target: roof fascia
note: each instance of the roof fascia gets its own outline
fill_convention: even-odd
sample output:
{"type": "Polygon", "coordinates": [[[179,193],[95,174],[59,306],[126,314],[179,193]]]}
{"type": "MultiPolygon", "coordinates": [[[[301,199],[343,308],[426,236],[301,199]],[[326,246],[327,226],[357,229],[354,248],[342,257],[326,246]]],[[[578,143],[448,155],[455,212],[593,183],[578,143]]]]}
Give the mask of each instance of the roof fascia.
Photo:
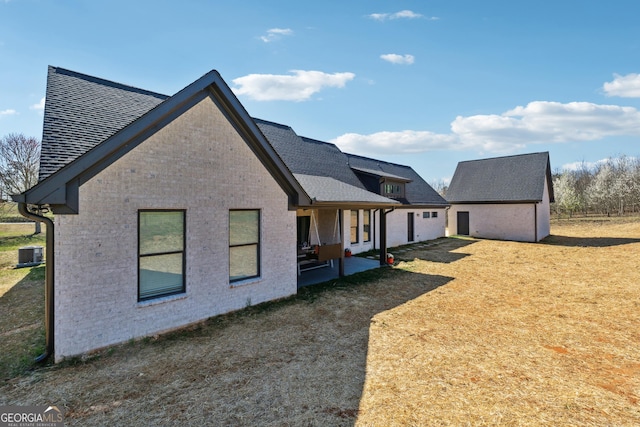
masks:
{"type": "Polygon", "coordinates": [[[550,203],[556,202],[555,201],[555,197],[553,185],[553,180],[551,170],[550,159],[548,153],[547,156],[546,177],[547,183],[548,193],[550,203]]]}
{"type": "Polygon", "coordinates": [[[370,170],[365,170],[352,166],[350,168],[356,175],[361,174],[370,176],[375,177],[379,179],[381,183],[387,181],[392,181],[402,183],[409,183],[414,181],[408,178],[402,177],[395,175],[389,176],[393,174],[387,174],[381,170],[381,173],[376,173],[370,170]]]}
{"type": "Polygon", "coordinates": [[[403,206],[401,203],[390,203],[362,202],[348,201],[344,202],[326,201],[327,202],[319,201],[313,201],[309,207],[326,208],[353,209],[386,208],[393,207],[395,208],[403,206]]]}
{"type": "Polygon", "coordinates": [[[507,201],[503,200],[487,201],[453,201],[449,200],[449,205],[470,204],[527,204],[538,203],[543,200],[511,200],[507,201]]]}

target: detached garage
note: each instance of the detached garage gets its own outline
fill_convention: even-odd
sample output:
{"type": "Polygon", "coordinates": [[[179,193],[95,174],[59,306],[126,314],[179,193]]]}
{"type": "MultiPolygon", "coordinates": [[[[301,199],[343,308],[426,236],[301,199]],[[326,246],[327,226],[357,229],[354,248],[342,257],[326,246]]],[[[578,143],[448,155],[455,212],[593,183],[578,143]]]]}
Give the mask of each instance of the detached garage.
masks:
{"type": "Polygon", "coordinates": [[[549,152],[518,155],[460,162],[457,167],[446,195],[446,199],[451,205],[448,215],[448,235],[468,235],[473,237],[532,242],[537,242],[550,234],[550,203],[554,201],[549,152]]]}

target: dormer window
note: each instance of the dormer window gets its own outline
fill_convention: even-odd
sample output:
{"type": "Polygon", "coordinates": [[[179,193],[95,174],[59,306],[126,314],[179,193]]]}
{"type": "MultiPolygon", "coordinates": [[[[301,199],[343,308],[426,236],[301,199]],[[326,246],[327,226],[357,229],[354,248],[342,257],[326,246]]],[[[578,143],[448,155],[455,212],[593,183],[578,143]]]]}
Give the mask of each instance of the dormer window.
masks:
{"type": "Polygon", "coordinates": [[[381,184],[381,195],[392,198],[399,198],[404,197],[405,191],[405,183],[389,181],[387,180],[381,184]]]}

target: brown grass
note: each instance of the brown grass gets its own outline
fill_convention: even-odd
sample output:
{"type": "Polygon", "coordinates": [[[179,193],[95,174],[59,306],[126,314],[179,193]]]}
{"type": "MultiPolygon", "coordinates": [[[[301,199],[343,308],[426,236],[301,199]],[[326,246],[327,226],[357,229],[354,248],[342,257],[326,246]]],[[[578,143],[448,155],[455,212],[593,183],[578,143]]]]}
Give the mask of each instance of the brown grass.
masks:
{"type": "Polygon", "coordinates": [[[66,408],[68,425],[349,425],[372,426],[415,425],[640,425],[640,221],[565,221],[553,224],[553,236],[539,244],[479,240],[443,239],[430,246],[417,245],[405,252],[394,252],[398,266],[303,292],[298,297],[213,319],[193,330],[121,346],[88,361],[78,360],[10,379],[0,386],[0,404],[56,404],[66,408]]]}

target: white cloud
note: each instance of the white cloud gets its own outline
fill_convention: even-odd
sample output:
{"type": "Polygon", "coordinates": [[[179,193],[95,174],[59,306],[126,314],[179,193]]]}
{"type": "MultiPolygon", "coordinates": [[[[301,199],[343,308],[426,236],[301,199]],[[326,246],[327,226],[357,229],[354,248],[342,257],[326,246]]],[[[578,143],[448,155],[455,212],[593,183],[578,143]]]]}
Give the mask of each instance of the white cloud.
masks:
{"type": "Polygon", "coordinates": [[[604,83],[603,88],[604,91],[607,96],[614,96],[634,98],[640,97],[640,74],[636,74],[632,73],[625,76],[621,76],[617,74],[614,74],[614,81],[604,83]]]}
{"type": "Polygon", "coordinates": [[[415,60],[415,56],[408,54],[403,55],[397,54],[384,54],[379,57],[388,62],[396,64],[404,64],[406,65],[413,64],[415,60]]]}
{"type": "Polygon", "coordinates": [[[252,74],[234,79],[233,83],[238,87],[233,88],[235,95],[245,95],[254,100],[263,101],[283,100],[288,101],[304,101],[310,99],[312,95],[328,87],[343,88],[349,80],[355,79],[355,74],[348,72],[330,74],[318,71],[291,70],[292,75],[252,74]]]}
{"type": "Polygon", "coordinates": [[[509,153],[517,151],[531,144],[591,141],[611,136],[631,135],[640,136],[640,112],[634,108],[611,105],[601,105],[584,102],[573,102],[564,104],[556,102],[536,101],[524,107],[520,106],[501,114],[477,115],[465,117],[459,116],[451,124],[451,134],[436,134],[426,131],[381,132],[368,135],[350,134],[341,135],[333,141],[346,151],[358,154],[374,154],[411,153],[438,150],[475,150],[485,153],[509,153]]]}
{"type": "Polygon", "coordinates": [[[30,109],[40,111],[44,111],[45,103],[45,97],[43,97],[38,103],[31,106],[30,109]]]}
{"type": "Polygon", "coordinates": [[[516,148],[521,148],[530,143],[556,143],[597,140],[608,136],[625,135],[640,135],[640,113],[635,108],[610,105],[602,105],[584,102],[563,103],[543,101],[530,102],[526,107],[519,106],[500,115],[479,115],[468,117],[457,117],[451,125],[452,132],[467,143],[493,152],[510,151],[516,148]]]}
{"type": "Polygon", "coordinates": [[[13,109],[7,109],[5,110],[1,110],[0,112],[0,116],[6,116],[13,115],[17,114],[17,111],[13,109]]]}
{"type": "Polygon", "coordinates": [[[352,133],[345,134],[338,137],[331,141],[337,145],[343,150],[350,153],[369,155],[373,153],[384,154],[420,153],[420,152],[452,149],[455,144],[459,143],[453,135],[438,134],[428,131],[421,131],[406,130],[397,132],[385,131],[367,135],[352,133]]]}
{"type": "MultiPolygon", "coordinates": [[[[367,16],[370,18],[379,21],[393,20],[398,19],[415,19],[424,17],[422,14],[416,13],[410,10],[403,10],[398,12],[392,13],[374,13],[367,16]]],[[[439,18],[434,17],[430,17],[429,20],[436,20],[439,18]]]]}
{"type": "Polygon", "coordinates": [[[293,30],[289,29],[274,28],[267,30],[266,35],[261,36],[260,39],[266,43],[269,43],[279,39],[284,36],[289,36],[293,35],[293,30]]]}
{"type": "MultiPolygon", "coordinates": [[[[578,171],[583,169],[589,170],[593,170],[601,165],[608,164],[606,163],[612,162],[615,164],[620,164],[621,160],[620,156],[615,158],[607,158],[598,160],[594,162],[589,162],[585,161],[563,164],[560,170],[565,171],[578,171]]],[[[636,162],[637,158],[633,156],[625,156],[625,161],[632,162],[636,162]]]]}

